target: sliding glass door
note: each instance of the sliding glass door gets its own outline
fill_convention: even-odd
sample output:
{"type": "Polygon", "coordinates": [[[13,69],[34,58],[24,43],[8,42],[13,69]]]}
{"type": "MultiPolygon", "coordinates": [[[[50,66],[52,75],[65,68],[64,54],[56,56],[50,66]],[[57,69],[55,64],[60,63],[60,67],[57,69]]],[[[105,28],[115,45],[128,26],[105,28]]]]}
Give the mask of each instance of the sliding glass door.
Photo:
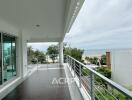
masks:
{"type": "Polygon", "coordinates": [[[4,33],[0,33],[0,84],[1,84],[6,81],[7,81],[17,74],[16,71],[16,37],[8,35],[4,33]]]}
{"type": "Polygon", "coordinates": [[[3,46],[3,80],[4,82],[10,79],[14,76],[16,75],[16,48],[15,37],[10,36],[5,34],[3,34],[3,44],[2,42],[3,46]]]}

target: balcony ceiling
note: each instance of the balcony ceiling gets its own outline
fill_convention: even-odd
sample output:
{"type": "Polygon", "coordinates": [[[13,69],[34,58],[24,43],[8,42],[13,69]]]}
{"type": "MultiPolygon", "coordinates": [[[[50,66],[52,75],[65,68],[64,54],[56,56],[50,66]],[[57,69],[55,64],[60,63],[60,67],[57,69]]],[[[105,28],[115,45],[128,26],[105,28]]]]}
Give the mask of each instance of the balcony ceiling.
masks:
{"type": "Polygon", "coordinates": [[[28,37],[28,40],[32,42],[36,42],[51,41],[51,42],[55,41],[55,42],[63,40],[63,39],[65,35],[69,30],[77,15],[82,5],[83,1],[84,0],[0,0],[0,30],[6,32],[15,33],[19,35],[18,33],[23,33],[24,35],[24,36],[28,37]]]}

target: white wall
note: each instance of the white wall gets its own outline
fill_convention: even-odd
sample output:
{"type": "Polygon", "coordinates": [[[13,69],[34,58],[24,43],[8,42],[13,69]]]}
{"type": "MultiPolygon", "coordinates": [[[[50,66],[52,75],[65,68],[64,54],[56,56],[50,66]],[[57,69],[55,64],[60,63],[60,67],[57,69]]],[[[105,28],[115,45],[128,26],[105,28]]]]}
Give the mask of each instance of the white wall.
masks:
{"type": "Polygon", "coordinates": [[[16,87],[22,82],[24,78],[22,77],[25,77],[27,74],[27,45],[26,47],[27,43],[26,45],[27,41],[27,37],[28,37],[27,35],[23,35],[22,31],[16,27],[8,22],[5,21],[0,18],[0,32],[4,32],[8,34],[13,35],[17,37],[16,46],[17,46],[16,49],[16,58],[17,76],[6,82],[2,85],[0,85],[0,100],[5,96],[16,87]]]}
{"type": "Polygon", "coordinates": [[[111,66],[112,70],[112,80],[113,80],[118,83],[128,88],[132,88],[132,50],[115,50],[111,52],[111,58],[112,68],[111,66]]]}
{"type": "Polygon", "coordinates": [[[17,69],[17,76],[25,76],[27,73],[27,40],[30,38],[28,38],[29,36],[25,34],[27,33],[23,34],[25,33],[23,32],[19,29],[18,29],[12,25],[8,23],[6,23],[3,19],[2,21],[0,17],[0,32],[3,32],[17,37],[16,46],[17,46],[16,49],[16,53],[17,51],[16,56],[16,63],[17,67],[16,65],[17,69]]]}

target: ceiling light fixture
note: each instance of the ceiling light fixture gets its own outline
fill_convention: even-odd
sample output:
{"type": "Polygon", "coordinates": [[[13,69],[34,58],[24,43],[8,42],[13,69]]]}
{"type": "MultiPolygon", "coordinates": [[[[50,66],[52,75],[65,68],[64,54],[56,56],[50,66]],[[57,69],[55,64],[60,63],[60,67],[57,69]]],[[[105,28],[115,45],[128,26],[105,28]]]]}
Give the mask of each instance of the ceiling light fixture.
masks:
{"type": "Polygon", "coordinates": [[[40,27],[39,23],[38,25],[37,23],[36,27],[40,27]]]}

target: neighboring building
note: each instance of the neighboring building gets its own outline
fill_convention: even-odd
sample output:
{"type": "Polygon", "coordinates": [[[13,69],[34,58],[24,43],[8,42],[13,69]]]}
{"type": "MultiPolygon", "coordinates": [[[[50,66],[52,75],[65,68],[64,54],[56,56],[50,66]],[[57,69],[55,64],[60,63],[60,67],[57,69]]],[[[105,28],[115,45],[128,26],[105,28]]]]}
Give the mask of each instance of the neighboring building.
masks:
{"type": "Polygon", "coordinates": [[[132,69],[131,71],[132,67],[132,50],[112,50],[111,53],[111,64],[112,76],[112,80],[119,83],[120,84],[128,88],[128,89],[132,89],[132,77],[131,79],[132,75],[132,69]]]}
{"type": "MultiPolygon", "coordinates": [[[[132,75],[132,69],[131,71],[132,63],[132,50],[124,50],[116,49],[118,50],[114,49],[116,50],[106,50],[106,66],[110,67],[111,68],[112,80],[119,83],[120,84],[125,87],[129,89],[132,89],[132,78],[130,78],[132,75]]],[[[91,64],[89,64],[91,62],[87,62],[85,59],[86,56],[84,56],[83,55],[83,59],[86,64],[88,63],[89,65],[86,65],[91,68],[95,68],[98,66],[91,64]]],[[[91,55],[89,56],[88,54],[87,56],[90,57],[94,58],[93,57],[101,58],[101,55],[93,54],[91,55]]]]}

